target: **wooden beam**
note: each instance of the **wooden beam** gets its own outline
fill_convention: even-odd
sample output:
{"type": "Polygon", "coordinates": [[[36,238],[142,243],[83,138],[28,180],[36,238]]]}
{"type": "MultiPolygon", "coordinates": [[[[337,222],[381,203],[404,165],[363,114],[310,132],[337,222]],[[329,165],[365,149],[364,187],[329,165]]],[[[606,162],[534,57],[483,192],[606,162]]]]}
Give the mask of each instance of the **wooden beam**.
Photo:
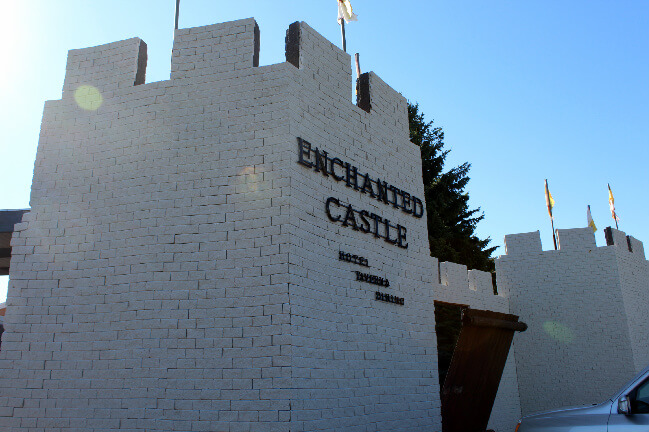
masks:
{"type": "Polygon", "coordinates": [[[468,317],[464,316],[462,321],[468,325],[480,327],[490,327],[503,329],[522,332],[527,329],[527,325],[522,322],[517,322],[500,319],[489,318],[483,317],[468,317]]]}

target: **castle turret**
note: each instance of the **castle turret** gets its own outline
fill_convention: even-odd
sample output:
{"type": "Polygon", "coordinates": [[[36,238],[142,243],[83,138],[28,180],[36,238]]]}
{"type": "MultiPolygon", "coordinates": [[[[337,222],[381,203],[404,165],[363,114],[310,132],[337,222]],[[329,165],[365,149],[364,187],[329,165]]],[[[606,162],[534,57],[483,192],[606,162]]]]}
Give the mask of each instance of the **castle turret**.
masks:
{"type": "Polygon", "coordinates": [[[568,405],[592,403],[608,396],[638,371],[645,367],[649,357],[649,344],[643,332],[649,325],[649,272],[642,243],[621,231],[606,228],[607,246],[597,248],[593,231],[589,228],[557,230],[559,250],[542,251],[539,233],[507,235],[505,239],[507,253],[496,260],[498,289],[509,296],[512,313],[519,315],[530,327],[517,338],[515,351],[522,410],[523,414],[568,405]]]}
{"type": "MultiPolygon", "coordinates": [[[[137,38],[69,52],[62,99],[46,103],[35,167],[29,214],[14,235],[7,313],[0,357],[0,430],[256,430],[260,431],[337,430],[441,430],[433,290],[437,285],[436,262],[429,254],[419,147],[409,142],[407,100],[370,71],[358,83],[358,104],[354,104],[350,57],[303,22],[291,24],[286,37],[286,63],[259,66],[260,30],[253,18],[175,31],[170,80],[145,83],[146,44],[137,38]]],[[[484,277],[472,277],[474,288],[483,290],[484,277]]]]}

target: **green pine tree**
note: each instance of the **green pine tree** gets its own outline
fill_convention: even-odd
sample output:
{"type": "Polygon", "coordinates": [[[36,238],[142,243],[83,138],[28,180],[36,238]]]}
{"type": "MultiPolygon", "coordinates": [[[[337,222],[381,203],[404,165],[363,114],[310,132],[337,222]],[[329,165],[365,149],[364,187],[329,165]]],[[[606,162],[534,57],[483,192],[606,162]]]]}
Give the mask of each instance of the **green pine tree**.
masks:
{"type": "Polygon", "coordinates": [[[468,173],[471,165],[467,162],[444,172],[445,160],[450,150],[444,148],[444,133],[441,127],[433,127],[433,121],[427,122],[418,105],[409,103],[408,108],[411,141],[421,148],[423,182],[424,183],[430,250],[432,255],[442,261],[448,261],[466,265],[470,269],[476,269],[490,272],[494,272],[494,262],[491,256],[496,247],[487,247],[491,239],[482,240],[475,235],[476,224],[485,218],[480,208],[470,209],[468,204],[469,196],[465,189],[469,180],[468,173]]]}

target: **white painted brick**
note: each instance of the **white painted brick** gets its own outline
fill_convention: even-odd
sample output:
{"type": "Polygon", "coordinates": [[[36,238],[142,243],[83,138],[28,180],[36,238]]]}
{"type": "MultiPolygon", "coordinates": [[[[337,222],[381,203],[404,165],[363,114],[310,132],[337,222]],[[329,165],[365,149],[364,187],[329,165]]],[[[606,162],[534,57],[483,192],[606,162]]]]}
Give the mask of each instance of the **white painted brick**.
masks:
{"type": "MultiPolygon", "coordinates": [[[[46,104],[32,191],[32,211],[15,236],[5,333],[0,361],[15,378],[0,380],[0,388],[20,400],[0,413],[0,427],[21,429],[238,430],[388,430],[405,425],[412,430],[440,430],[439,386],[433,372],[437,366],[432,293],[439,291],[437,261],[429,256],[425,218],[416,219],[296,164],[298,136],[423,199],[419,150],[408,142],[406,100],[372,73],[373,111],[368,113],[351,104],[351,58],[301,22],[300,69],[289,63],[253,68],[255,20],[246,20],[176,31],[170,80],[134,86],[141,40],[136,39],[70,52],[62,100],[46,104]],[[402,250],[379,239],[330,223],[323,210],[327,196],[334,196],[408,227],[408,250],[402,250]],[[404,307],[374,300],[375,286],[356,281],[353,269],[388,277],[391,285],[383,291],[406,298],[404,307]],[[104,102],[94,111],[80,110],[72,95],[81,82],[98,87],[104,102]],[[372,265],[367,269],[337,260],[339,249],[366,256],[372,265]]],[[[484,285],[476,275],[474,286],[484,285]]]]}
{"type": "MultiPolygon", "coordinates": [[[[535,411],[558,408],[565,405],[588,404],[605,399],[645,365],[649,353],[649,344],[646,339],[639,336],[649,323],[649,269],[643,253],[629,252],[629,243],[640,251],[642,244],[634,239],[628,242],[625,233],[612,229],[614,245],[597,248],[590,227],[570,230],[558,230],[560,249],[541,252],[537,231],[533,243],[539,247],[510,251],[496,260],[498,289],[508,293],[512,311],[529,325],[529,329],[515,338],[515,354],[522,413],[527,414],[535,411]]],[[[525,236],[532,239],[527,233],[507,237],[507,241],[525,236]]]]}

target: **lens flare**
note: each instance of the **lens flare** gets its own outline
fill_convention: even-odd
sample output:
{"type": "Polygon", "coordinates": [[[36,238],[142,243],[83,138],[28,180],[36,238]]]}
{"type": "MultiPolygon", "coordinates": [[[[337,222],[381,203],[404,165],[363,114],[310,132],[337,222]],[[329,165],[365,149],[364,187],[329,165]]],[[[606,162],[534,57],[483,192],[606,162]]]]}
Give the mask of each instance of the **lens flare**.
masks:
{"type": "Polygon", "coordinates": [[[103,101],[103,97],[100,92],[97,88],[90,85],[80,85],[76,90],[74,94],[75,101],[79,107],[85,110],[90,111],[95,111],[102,105],[103,101]]]}
{"type": "Polygon", "coordinates": [[[543,324],[543,328],[547,334],[558,341],[566,344],[570,343],[574,340],[575,336],[572,330],[566,326],[560,323],[553,321],[548,321],[543,324]]]}
{"type": "Polygon", "coordinates": [[[254,167],[248,166],[240,170],[239,175],[254,175],[254,167]]]}
{"type": "Polygon", "coordinates": [[[246,185],[247,192],[258,192],[259,185],[262,180],[262,174],[256,174],[253,166],[247,166],[240,170],[238,174],[239,182],[240,185],[246,185]]]}

